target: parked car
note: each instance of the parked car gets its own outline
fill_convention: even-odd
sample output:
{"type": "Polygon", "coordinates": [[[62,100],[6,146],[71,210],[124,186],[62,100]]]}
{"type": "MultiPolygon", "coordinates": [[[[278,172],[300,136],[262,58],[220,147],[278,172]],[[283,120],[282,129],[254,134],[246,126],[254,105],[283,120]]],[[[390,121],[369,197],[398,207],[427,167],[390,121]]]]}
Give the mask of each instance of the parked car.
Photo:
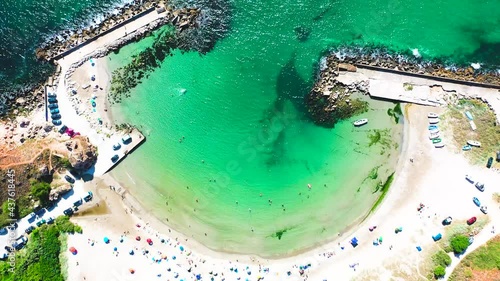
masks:
{"type": "Polygon", "coordinates": [[[54,104],[49,104],[48,107],[49,109],[53,109],[58,108],[58,104],[52,103],[54,104]]]}
{"type": "Polygon", "coordinates": [[[132,137],[130,135],[126,135],[122,137],[122,140],[123,144],[127,144],[131,142],[132,141],[132,137]]]}
{"type": "Polygon", "coordinates": [[[26,234],[30,234],[35,228],[35,227],[30,225],[25,231],[26,234]]]}
{"type": "Polygon", "coordinates": [[[50,112],[51,114],[55,114],[59,113],[59,109],[57,108],[53,109],[51,109],[50,112]]]}
{"type": "Polygon", "coordinates": [[[48,98],[49,105],[50,104],[56,104],[58,102],[56,98],[48,98]]]}
{"type": "Polygon", "coordinates": [[[480,207],[481,204],[480,203],[479,199],[477,197],[473,197],[473,201],[476,206],[480,207]]]}
{"type": "Polygon", "coordinates": [[[61,125],[63,123],[59,120],[52,120],[52,123],[57,126],[61,125]]]}
{"type": "Polygon", "coordinates": [[[488,159],[486,167],[488,168],[492,168],[491,167],[493,163],[493,157],[489,157],[489,159],[488,159]]]}
{"type": "Polygon", "coordinates": [[[40,208],[42,207],[38,208],[35,212],[35,215],[39,217],[43,216],[45,214],[46,210],[45,208],[40,208]]]}
{"type": "Polygon", "coordinates": [[[78,199],[80,200],[75,201],[73,205],[73,206],[77,207],[83,204],[83,203],[82,199],[78,199]]]}
{"type": "Polygon", "coordinates": [[[474,181],[471,176],[467,175],[465,177],[466,180],[473,184],[474,182],[474,181]]]}
{"type": "Polygon", "coordinates": [[[480,207],[480,210],[485,214],[487,214],[488,210],[487,212],[487,206],[484,206],[484,205],[480,207]]]}
{"type": "Polygon", "coordinates": [[[87,196],[86,196],[82,199],[86,202],[88,202],[92,200],[93,198],[93,193],[90,191],[89,191],[87,196]]]}
{"type": "Polygon", "coordinates": [[[485,188],[484,189],[484,185],[483,183],[477,182],[475,185],[475,186],[479,191],[483,192],[485,188]]]}
{"type": "Polygon", "coordinates": [[[64,215],[69,216],[71,216],[74,212],[72,208],[69,208],[63,211],[64,215]]]}
{"type": "Polygon", "coordinates": [[[442,234],[441,233],[437,233],[439,234],[432,236],[432,239],[435,241],[437,241],[441,239],[442,238],[442,234]]]}
{"type": "Polygon", "coordinates": [[[113,150],[117,150],[121,148],[121,147],[120,143],[117,143],[113,145],[113,150]]]}
{"type": "Polygon", "coordinates": [[[3,227],[4,228],[0,228],[0,235],[4,235],[8,233],[7,228],[3,227]]]}
{"type": "Polygon", "coordinates": [[[450,225],[452,222],[452,218],[453,217],[449,216],[441,222],[443,223],[441,224],[446,225],[450,225]]]}
{"type": "Polygon", "coordinates": [[[471,218],[467,220],[467,224],[470,225],[474,224],[476,222],[477,218],[475,217],[471,217],[471,218]]]}
{"type": "Polygon", "coordinates": [[[59,130],[58,132],[61,134],[64,134],[68,128],[66,125],[63,125],[59,130]]]}
{"type": "Polygon", "coordinates": [[[18,250],[22,249],[25,245],[27,241],[27,238],[23,236],[19,237],[12,245],[16,250],[18,250]]]}
{"type": "Polygon", "coordinates": [[[49,224],[50,224],[54,223],[54,217],[50,217],[48,218],[46,223],[49,224]]]}
{"type": "Polygon", "coordinates": [[[46,223],[45,219],[42,219],[36,223],[36,226],[39,227],[46,223]]]}
{"type": "Polygon", "coordinates": [[[17,222],[14,222],[10,224],[6,227],[11,231],[12,231],[16,229],[17,229],[18,225],[17,222]]]}
{"type": "Polygon", "coordinates": [[[75,183],[75,179],[69,176],[70,175],[65,175],[64,177],[66,181],[68,181],[70,183],[75,183]]]}
{"type": "Polygon", "coordinates": [[[61,119],[61,114],[52,114],[51,117],[54,121],[55,120],[61,119]]]}
{"type": "Polygon", "coordinates": [[[10,253],[14,251],[14,249],[13,248],[9,246],[5,246],[4,249],[8,252],[10,253]]]}
{"type": "Polygon", "coordinates": [[[119,156],[115,154],[111,159],[111,160],[113,163],[117,161],[119,158],[119,156]]]}

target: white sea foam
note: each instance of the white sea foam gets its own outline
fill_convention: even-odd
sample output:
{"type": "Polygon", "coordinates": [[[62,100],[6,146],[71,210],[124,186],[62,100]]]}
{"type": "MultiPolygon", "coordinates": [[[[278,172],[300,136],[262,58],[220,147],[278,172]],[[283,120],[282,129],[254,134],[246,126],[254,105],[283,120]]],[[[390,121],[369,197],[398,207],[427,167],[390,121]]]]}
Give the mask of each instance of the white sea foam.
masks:
{"type": "Polygon", "coordinates": [[[421,54],[420,54],[418,49],[414,48],[416,49],[412,49],[413,56],[417,57],[415,58],[420,58],[421,56],[421,54]]]}
{"type": "Polygon", "coordinates": [[[476,70],[481,68],[481,67],[480,63],[471,63],[471,65],[475,70],[476,68],[476,70]]]}

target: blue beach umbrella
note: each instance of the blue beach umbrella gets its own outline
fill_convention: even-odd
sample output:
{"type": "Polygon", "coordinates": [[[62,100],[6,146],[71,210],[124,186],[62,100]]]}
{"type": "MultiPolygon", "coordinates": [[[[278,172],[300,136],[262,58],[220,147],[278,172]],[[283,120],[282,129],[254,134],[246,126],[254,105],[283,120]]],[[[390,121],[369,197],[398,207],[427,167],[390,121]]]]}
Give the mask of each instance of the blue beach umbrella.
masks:
{"type": "Polygon", "coordinates": [[[114,247],[113,250],[116,251],[117,251],[117,247],[114,247]]]}
{"type": "Polygon", "coordinates": [[[130,255],[134,255],[134,251],[132,250],[130,250],[129,253],[130,255]]]}
{"type": "Polygon", "coordinates": [[[176,256],[173,256],[172,259],[175,260],[176,260],[176,256]]]}
{"type": "Polygon", "coordinates": [[[183,251],[184,251],[184,247],[182,246],[180,246],[180,250],[183,251]]]}
{"type": "Polygon", "coordinates": [[[107,245],[108,244],[110,240],[109,239],[108,237],[104,237],[104,241],[107,245]]]}

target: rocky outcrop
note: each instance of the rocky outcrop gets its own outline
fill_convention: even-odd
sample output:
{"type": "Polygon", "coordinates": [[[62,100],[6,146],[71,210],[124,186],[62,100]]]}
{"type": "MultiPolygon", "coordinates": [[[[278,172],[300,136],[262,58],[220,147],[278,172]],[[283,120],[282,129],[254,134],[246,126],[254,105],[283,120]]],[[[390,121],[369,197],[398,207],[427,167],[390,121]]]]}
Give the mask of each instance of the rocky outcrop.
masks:
{"type": "Polygon", "coordinates": [[[85,171],[92,167],[96,163],[97,159],[97,149],[90,143],[88,137],[78,136],[65,144],[69,152],[68,158],[71,165],[75,170],[80,171],[85,171]]]}
{"type": "Polygon", "coordinates": [[[70,184],[64,184],[55,188],[52,188],[49,194],[49,200],[54,201],[58,200],[59,197],[72,190],[73,188],[74,187],[70,184]]]}
{"type": "MultiPolygon", "coordinates": [[[[310,116],[316,124],[326,127],[334,127],[335,123],[340,120],[349,118],[355,115],[366,111],[367,107],[367,103],[357,98],[352,98],[351,95],[355,93],[360,93],[364,94],[368,93],[368,81],[363,81],[355,84],[345,85],[337,80],[339,65],[337,60],[332,57],[328,57],[316,83],[313,88],[306,97],[306,105],[310,116]]],[[[351,71],[355,71],[356,67],[343,64],[342,68],[351,71]]]]}

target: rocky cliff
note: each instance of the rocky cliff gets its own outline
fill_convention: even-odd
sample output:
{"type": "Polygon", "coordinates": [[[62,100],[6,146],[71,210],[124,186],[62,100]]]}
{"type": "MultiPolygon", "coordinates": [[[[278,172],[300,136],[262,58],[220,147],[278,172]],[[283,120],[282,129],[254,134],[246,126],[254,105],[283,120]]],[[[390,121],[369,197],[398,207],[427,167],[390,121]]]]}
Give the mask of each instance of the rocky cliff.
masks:
{"type": "Polygon", "coordinates": [[[90,143],[88,137],[78,136],[67,142],[66,141],[66,146],[69,152],[68,158],[70,163],[72,167],[78,171],[85,171],[92,167],[96,163],[97,159],[97,149],[90,143]]]}

